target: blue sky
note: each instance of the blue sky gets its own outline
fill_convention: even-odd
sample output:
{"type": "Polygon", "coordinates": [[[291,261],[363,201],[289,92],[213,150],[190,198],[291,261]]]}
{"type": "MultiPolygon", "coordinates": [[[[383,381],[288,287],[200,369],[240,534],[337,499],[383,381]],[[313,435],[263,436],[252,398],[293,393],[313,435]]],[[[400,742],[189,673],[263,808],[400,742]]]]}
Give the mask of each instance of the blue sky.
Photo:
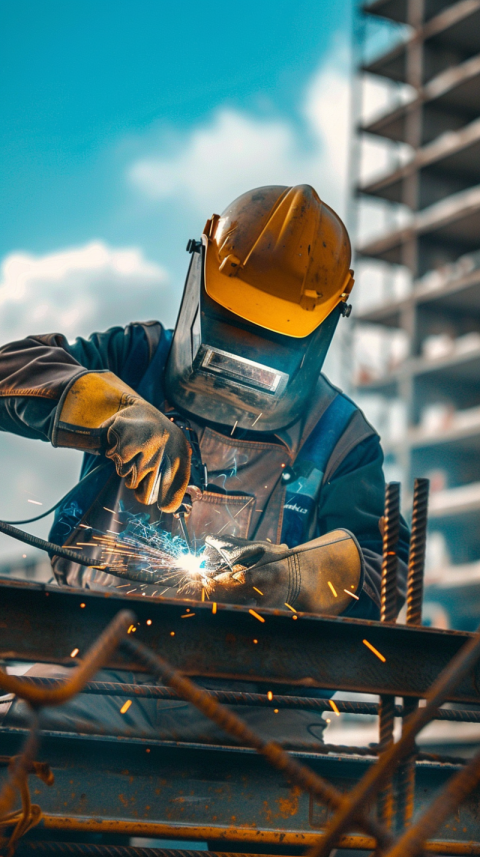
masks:
{"type": "MultiPolygon", "coordinates": [[[[208,216],[223,209],[238,193],[262,184],[312,183],[329,204],[345,209],[350,59],[349,55],[351,0],[245,1],[241,4],[180,2],[175,4],[154,0],[4,0],[0,5],[1,200],[0,205],[0,342],[33,333],[61,330],[71,338],[129,320],[157,317],[170,326],[175,320],[188,258],[185,249],[187,238],[199,235],[208,216]]],[[[50,504],[73,483],[79,464],[79,454],[3,434],[0,449],[3,484],[9,486],[8,511],[2,504],[0,517],[23,517],[39,509],[27,499],[50,504]]],[[[23,551],[4,539],[0,541],[0,554],[23,551]]]]}
{"type": "MultiPolygon", "coordinates": [[[[294,3],[245,0],[242,4],[181,2],[175,5],[157,0],[67,0],[3,0],[0,12],[1,90],[2,118],[0,255],[19,249],[42,253],[100,237],[113,244],[134,242],[147,250],[150,256],[162,262],[169,240],[162,247],[161,222],[150,212],[141,216],[124,171],[131,154],[160,146],[160,137],[182,135],[206,120],[220,107],[243,111],[260,118],[285,118],[301,127],[300,99],[307,83],[336,40],[349,40],[349,0],[298,0],[294,3]]],[[[185,235],[179,235],[176,249],[182,251],[185,235]]]]}

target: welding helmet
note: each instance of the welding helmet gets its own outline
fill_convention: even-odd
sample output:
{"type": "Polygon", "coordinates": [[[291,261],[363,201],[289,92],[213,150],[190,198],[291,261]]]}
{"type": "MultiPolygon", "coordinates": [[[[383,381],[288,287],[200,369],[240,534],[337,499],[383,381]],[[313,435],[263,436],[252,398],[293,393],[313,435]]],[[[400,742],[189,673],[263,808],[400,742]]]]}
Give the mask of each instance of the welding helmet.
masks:
{"type": "Polygon", "coordinates": [[[213,215],[205,226],[201,241],[189,241],[191,260],[166,372],[167,399],[188,414],[226,425],[271,432],[290,424],[300,416],[317,381],[340,315],[349,313],[346,302],[354,283],[350,268],[351,248],[346,228],[336,213],[323,202],[311,186],[303,185],[295,187],[270,186],[254,189],[237,198],[221,215],[213,215]]]}

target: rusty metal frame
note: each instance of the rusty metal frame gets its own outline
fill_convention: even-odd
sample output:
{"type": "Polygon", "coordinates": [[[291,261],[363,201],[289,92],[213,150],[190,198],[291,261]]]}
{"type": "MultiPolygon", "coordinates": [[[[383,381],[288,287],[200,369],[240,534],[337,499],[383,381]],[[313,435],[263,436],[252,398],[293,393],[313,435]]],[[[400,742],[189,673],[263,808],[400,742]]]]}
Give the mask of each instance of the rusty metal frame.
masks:
{"type": "MultiPolygon", "coordinates": [[[[399,485],[387,485],[383,535],[384,550],[381,595],[381,623],[287,615],[279,611],[266,611],[260,626],[268,631],[250,640],[252,616],[240,608],[222,608],[218,613],[205,604],[194,604],[199,622],[183,625],[189,644],[185,649],[185,635],[173,646],[176,631],[159,623],[154,651],[141,640],[155,624],[152,618],[143,623],[130,609],[117,612],[67,679],[52,681],[14,677],[0,670],[0,688],[27,701],[33,722],[22,752],[11,760],[8,777],[0,793],[0,829],[13,829],[1,842],[11,857],[20,838],[41,819],[41,808],[31,803],[27,775],[40,770],[35,760],[38,746],[38,714],[43,706],[61,705],[87,688],[91,693],[114,689],[91,680],[102,666],[139,667],[160,680],[179,698],[190,703],[242,746],[253,749],[286,778],[291,787],[310,794],[310,798],[335,810],[323,833],[317,836],[308,857],[327,857],[338,844],[372,848],[385,857],[415,857],[425,851],[480,854],[480,843],[432,842],[431,837],[480,782],[480,752],[458,770],[412,826],[411,817],[417,734],[436,717],[443,702],[464,696],[476,702],[478,691],[477,671],[480,658],[480,629],[474,635],[442,635],[442,646],[455,648],[440,672],[437,658],[435,679],[425,693],[425,672],[416,687],[399,680],[394,657],[380,679],[372,679],[370,664],[359,680],[357,663],[354,684],[348,670],[336,675],[335,686],[356,689],[366,686],[370,692],[381,688],[379,757],[350,792],[344,792],[274,741],[265,741],[220,700],[242,704],[265,703],[264,695],[227,692],[210,693],[191,680],[185,673],[234,677],[260,678],[311,686],[330,687],[332,673],[324,669],[325,651],[318,640],[326,628],[342,635],[341,657],[345,662],[345,640],[375,644],[380,633],[384,653],[399,633],[412,632],[413,628],[395,626],[397,561],[395,552],[399,518],[399,485]],[[396,794],[406,830],[395,838],[393,827],[395,810],[393,774],[403,764],[396,794]],[[397,713],[395,694],[404,694],[402,736],[393,744],[393,720],[397,713]],[[295,640],[297,648],[285,669],[278,632],[282,631],[284,651],[295,640]],[[193,653],[192,642],[208,639],[209,665],[205,662],[205,651],[193,653]],[[217,630],[212,668],[212,639],[206,636],[206,624],[217,630]],[[305,662],[306,648],[298,649],[299,642],[321,650],[321,658],[310,649],[305,662]],[[379,799],[379,820],[370,812],[373,799],[379,799]],[[224,624],[235,612],[235,636],[224,624]],[[238,649],[247,661],[241,668],[232,653],[238,649]],[[159,648],[174,654],[173,662],[157,653],[159,648]],[[12,810],[18,793],[22,799],[22,810],[12,810]],[[418,696],[425,696],[425,706],[417,707],[418,696]],[[363,831],[364,837],[351,834],[352,827],[363,831]],[[236,647],[228,651],[229,636],[236,647]]],[[[420,622],[423,581],[428,483],[417,479],[414,495],[414,523],[409,567],[407,620],[411,626],[420,622]]],[[[71,633],[87,627],[92,634],[92,612],[98,623],[105,612],[115,611],[117,598],[88,596],[90,609],[87,615],[87,595],[82,591],[78,602],[79,593],[69,593],[68,605],[82,621],[68,625],[71,633]]],[[[4,603],[0,623],[10,631],[9,648],[0,657],[25,657],[36,637],[39,616],[19,633],[4,603]]],[[[19,592],[37,600],[51,621],[58,609],[58,592],[52,589],[8,586],[2,592],[18,597],[19,592]]],[[[174,625],[185,604],[144,602],[135,598],[136,605],[152,614],[158,608],[174,625]]],[[[285,706],[305,708],[305,698],[286,699],[285,706]]],[[[58,645],[58,635],[47,635],[49,654],[58,645]]],[[[116,820],[116,830],[126,833],[129,821],[116,820]]],[[[43,823],[58,829],[59,819],[46,818],[43,823]]],[[[424,642],[439,635],[419,631],[424,642]]],[[[160,688],[150,686],[144,695],[157,695],[160,688]]],[[[21,599],[24,611],[32,608],[26,597],[21,599]]],[[[399,657],[405,668],[405,651],[399,657]]],[[[318,709],[318,699],[310,704],[318,709]]],[[[224,837],[234,833],[231,827],[224,837]]]]}
{"type": "MultiPolygon", "coordinates": [[[[408,723],[401,740],[387,749],[350,795],[346,796],[273,742],[264,742],[235,714],[221,704],[209,693],[181,674],[164,659],[147,648],[131,634],[127,636],[136,618],[126,610],[117,616],[69,679],[53,689],[42,688],[26,680],[0,673],[0,686],[21,696],[36,709],[45,704],[60,704],[82,689],[86,682],[120,642],[128,649],[135,661],[142,662],[150,673],[160,677],[182,697],[193,704],[228,734],[260,753],[291,782],[317,799],[338,808],[333,820],[312,851],[316,856],[327,854],[352,823],[360,824],[384,851],[396,857],[399,845],[382,825],[369,815],[365,807],[367,801],[381,786],[385,776],[411,750],[417,734],[435,713],[440,705],[480,656],[480,634],[472,637],[452,661],[430,691],[425,708],[420,708],[408,723]]],[[[480,761],[478,757],[458,773],[426,814],[424,821],[411,828],[409,843],[411,857],[423,847],[423,841],[437,829],[440,817],[447,812],[475,786],[480,776],[480,761]],[[442,813],[437,809],[441,801],[442,813]]],[[[25,750],[0,795],[0,806],[4,815],[11,811],[16,785],[24,780],[32,763],[36,745],[32,731],[25,750]]]]}

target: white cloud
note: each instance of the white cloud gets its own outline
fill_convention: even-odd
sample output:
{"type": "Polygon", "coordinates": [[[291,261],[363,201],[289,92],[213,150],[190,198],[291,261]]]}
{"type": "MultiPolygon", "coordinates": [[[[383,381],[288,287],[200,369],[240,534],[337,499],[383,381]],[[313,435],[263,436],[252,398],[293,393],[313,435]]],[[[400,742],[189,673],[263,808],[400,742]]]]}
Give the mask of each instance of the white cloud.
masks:
{"type": "Polygon", "coordinates": [[[129,167],[128,178],[145,197],[158,200],[175,198],[196,208],[205,218],[215,211],[220,211],[238,195],[253,187],[271,184],[293,185],[299,183],[313,184],[327,203],[344,210],[349,128],[349,71],[347,50],[338,45],[335,55],[330,55],[308,83],[301,103],[301,122],[295,123],[286,119],[261,118],[246,112],[224,107],[219,109],[206,121],[183,136],[177,134],[175,145],[172,149],[171,134],[160,135],[157,150],[161,153],[140,157],[129,167]],[[164,153],[168,142],[169,151],[164,153]]]}
{"type": "Polygon", "coordinates": [[[4,259],[1,270],[0,293],[0,341],[13,340],[32,333],[61,331],[68,337],[87,335],[95,329],[153,316],[160,301],[160,292],[165,296],[168,278],[164,269],[146,259],[138,248],[118,249],[110,247],[101,241],[92,241],[86,245],[38,256],[20,252],[10,254],[4,259]]]}
{"type": "MultiPolygon", "coordinates": [[[[100,241],[93,241],[85,245],[38,256],[20,252],[10,254],[3,261],[0,278],[0,343],[21,338],[28,334],[60,331],[72,339],[117,324],[125,324],[132,320],[169,316],[167,323],[174,321],[178,299],[168,288],[168,278],[164,269],[146,259],[138,248],[113,248],[100,241]]],[[[48,508],[76,482],[80,461],[80,454],[71,450],[55,450],[47,445],[15,436],[1,435],[0,460],[4,482],[8,487],[8,501],[1,506],[0,517],[19,519],[27,518],[48,508]],[[29,497],[43,503],[42,510],[28,503],[29,497]]],[[[32,551],[3,535],[0,539],[0,557],[19,557],[32,551]]],[[[32,525],[33,531],[46,537],[51,520],[32,525]]]]}

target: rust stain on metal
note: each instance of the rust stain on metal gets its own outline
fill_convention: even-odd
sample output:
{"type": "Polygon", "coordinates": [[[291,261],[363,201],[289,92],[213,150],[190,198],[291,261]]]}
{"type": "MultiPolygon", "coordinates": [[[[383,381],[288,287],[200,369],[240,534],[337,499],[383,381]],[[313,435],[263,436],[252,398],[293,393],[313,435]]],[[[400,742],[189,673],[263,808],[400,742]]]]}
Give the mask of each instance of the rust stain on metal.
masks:
{"type": "Polygon", "coordinates": [[[290,791],[289,797],[285,798],[281,798],[278,800],[279,810],[279,814],[281,818],[287,818],[295,816],[298,812],[299,802],[302,791],[298,786],[293,786],[290,791]]]}

